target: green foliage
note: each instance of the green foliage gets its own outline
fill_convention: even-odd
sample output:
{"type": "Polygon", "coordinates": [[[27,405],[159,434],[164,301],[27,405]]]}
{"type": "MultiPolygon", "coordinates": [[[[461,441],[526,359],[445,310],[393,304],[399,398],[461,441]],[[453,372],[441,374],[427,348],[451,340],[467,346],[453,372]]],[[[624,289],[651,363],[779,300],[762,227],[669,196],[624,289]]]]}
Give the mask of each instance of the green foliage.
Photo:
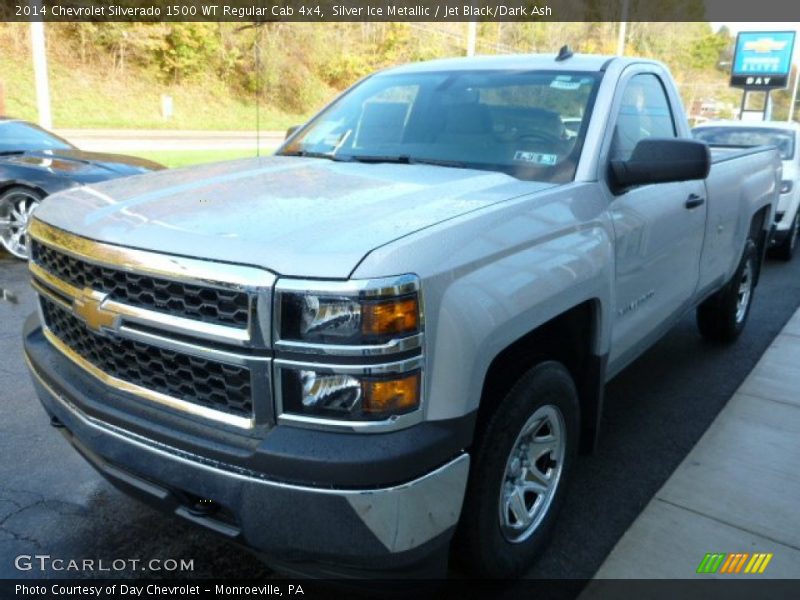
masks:
{"type": "MultiPolygon", "coordinates": [[[[256,157],[255,149],[250,150],[204,150],[182,151],[138,151],[128,152],[128,154],[151,160],[170,168],[175,168],[196,165],[205,163],[250,158],[256,157]]],[[[262,150],[261,156],[268,154],[262,150]]]]}
{"type": "MultiPolygon", "coordinates": [[[[249,114],[258,98],[263,114],[307,115],[343,89],[371,72],[401,63],[465,54],[467,23],[184,23],[50,23],[46,25],[56,117],[101,123],[119,123],[129,119],[152,126],[171,126],[160,122],[159,106],[161,93],[175,97],[176,117],[173,126],[193,112],[192,118],[210,125],[237,119],[232,114],[249,114]],[[102,102],[97,109],[87,110],[87,102],[102,102]],[[58,99],[74,99],[68,107],[58,99]]],[[[675,76],[686,104],[702,99],[737,102],[738,92],[728,88],[725,62],[730,60],[731,37],[727,30],[714,34],[707,22],[630,22],[625,54],[646,56],[666,62],[675,76]]],[[[478,23],[477,53],[539,52],[554,53],[565,43],[576,52],[611,54],[616,50],[617,22],[587,22],[478,23]]],[[[33,112],[31,78],[25,75],[23,89],[16,86],[17,73],[30,63],[15,64],[13,57],[28,55],[27,23],[0,23],[0,77],[6,80],[7,106],[17,112],[33,112]]],[[[703,3],[699,0],[661,0],[664,11],[682,10],[694,17],[703,3]]],[[[618,0],[581,0],[588,13],[611,14],[621,6],[618,0]]],[[[630,0],[631,20],[643,0],[630,0]]]]}
{"type": "Polygon", "coordinates": [[[362,78],[370,73],[372,66],[369,60],[363,55],[352,55],[333,53],[322,58],[319,67],[319,77],[328,85],[337,89],[342,89],[348,86],[353,82],[362,78]]]}
{"type": "Polygon", "coordinates": [[[206,65],[213,64],[220,50],[220,43],[215,24],[203,23],[176,23],[170,25],[169,30],[164,38],[164,43],[158,52],[156,56],[162,70],[178,81],[186,77],[192,77],[205,69],[206,65]]]}
{"type": "Polygon", "coordinates": [[[724,34],[714,34],[709,32],[697,39],[690,49],[690,65],[692,69],[699,71],[711,68],[719,68],[720,59],[727,48],[730,42],[729,38],[724,34]]]}

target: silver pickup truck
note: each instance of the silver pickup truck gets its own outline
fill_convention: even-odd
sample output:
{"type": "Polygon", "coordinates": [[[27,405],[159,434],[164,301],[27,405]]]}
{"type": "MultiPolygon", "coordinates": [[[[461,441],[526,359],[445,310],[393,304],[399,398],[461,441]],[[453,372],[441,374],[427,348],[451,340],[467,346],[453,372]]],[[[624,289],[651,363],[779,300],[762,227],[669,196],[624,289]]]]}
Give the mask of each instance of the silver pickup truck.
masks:
{"type": "Polygon", "coordinates": [[[707,145],[692,139],[672,77],[663,65],[649,60],[575,55],[565,51],[556,56],[511,56],[433,61],[391,69],[362,80],[288,137],[275,156],[155,173],[67,190],[44,201],[30,226],[30,269],[40,308],[24,326],[25,353],[38,394],[54,426],[107,478],[127,492],[257,550],[268,562],[288,571],[343,574],[398,573],[441,574],[452,551],[475,574],[509,578],[523,573],[548,540],[578,453],[594,449],[605,383],[656,341],[686,312],[696,308],[700,334],[720,342],[733,342],[746,322],[772,223],[781,177],[781,158],[773,148],[745,149],[712,158],[707,145]]]}

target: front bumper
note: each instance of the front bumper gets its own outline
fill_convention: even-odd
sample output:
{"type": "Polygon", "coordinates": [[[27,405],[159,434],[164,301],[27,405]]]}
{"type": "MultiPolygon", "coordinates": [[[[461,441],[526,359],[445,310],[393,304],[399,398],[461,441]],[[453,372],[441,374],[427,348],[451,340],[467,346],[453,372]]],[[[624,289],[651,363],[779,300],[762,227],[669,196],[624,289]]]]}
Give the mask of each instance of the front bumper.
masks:
{"type": "Polygon", "coordinates": [[[792,227],[794,219],[800,207],[800,192],[794,190],[788,194],[784,194],[780,195],[776,210],[775,230],[770,242],[771,246],[779,245],[783,243],[792,227]]]}
{"type": "MultiPolygon", "coordinates": [[[[37,323],[28,322],[25,334],[25,355],[38,396],[48,414],[77,450],[105,477],[123,490],[161,508],[257,550],[268,561],[298,572],[314,573],[425,572],[425,564],[440,566],[459,516],[469,469],[469,455],[461,452],[431,470],[412,479],[392,485],[356,488],[336,488],[329,485],[304,485],[276,480],[268,475],[164,443],[94,416],[88,408],[99,399],[97,386],[81,380],[86,374],[61,363],[63,357],[44,340],[37,323]]],[[[361,436],[367,442],[371,436],[361,436]]]]}
{"type": "Polygon", "coordinates": [[[780,229],[774,228],[771,236],[770,237],[770,247],[778,246],[782,245],[785,241],[788,235],[789,231],[788,229],[780,229]]]}

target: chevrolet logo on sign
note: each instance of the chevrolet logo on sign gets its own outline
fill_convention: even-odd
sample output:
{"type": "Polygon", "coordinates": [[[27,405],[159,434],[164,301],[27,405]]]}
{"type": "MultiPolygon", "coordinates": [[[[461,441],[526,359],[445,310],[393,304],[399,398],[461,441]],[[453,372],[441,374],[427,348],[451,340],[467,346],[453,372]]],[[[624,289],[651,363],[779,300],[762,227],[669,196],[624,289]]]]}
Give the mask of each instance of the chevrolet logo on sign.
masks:
{"type": "Polygon", "coordinates": [[[786,47],[787,43],[786,41],[778,41],[771,38],[760,38],[757,40],[744,43],[744,50],[760,53],[767,53],[781,51],[786,47]]]}
{"type": "Polygon", "coordinates": [[[103,308],[102,304],[109,295],[88,288],[84,288],[78,297],[74,298],[73,303],[73,311],[75,315],[85,322],[88,327],[94,331],[99,332],[103,329],[115,329],[119,315],[113,311],[103,308]]]}

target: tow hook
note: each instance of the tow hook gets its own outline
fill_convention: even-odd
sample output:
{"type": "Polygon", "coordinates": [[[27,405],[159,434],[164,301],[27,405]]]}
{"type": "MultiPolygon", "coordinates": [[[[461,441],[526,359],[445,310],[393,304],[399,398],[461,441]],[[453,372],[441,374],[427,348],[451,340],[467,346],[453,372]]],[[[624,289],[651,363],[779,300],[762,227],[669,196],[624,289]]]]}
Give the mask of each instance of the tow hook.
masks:
{"type": "Polygon", "coordinates": [[[206,499],[196,499],[193,503],[187,506],[187,510],[193,515],[198,516],[212,516],[220,510],[220,505],[212,500],[206,499]]]}

